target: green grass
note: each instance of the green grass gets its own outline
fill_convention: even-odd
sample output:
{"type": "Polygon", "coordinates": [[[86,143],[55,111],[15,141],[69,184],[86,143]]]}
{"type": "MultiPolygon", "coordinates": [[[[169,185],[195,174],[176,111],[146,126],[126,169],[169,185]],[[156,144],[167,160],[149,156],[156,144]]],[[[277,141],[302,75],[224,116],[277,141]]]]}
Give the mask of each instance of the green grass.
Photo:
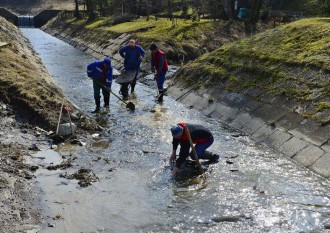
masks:
{"type": "Polygon", "coordinates": [[[157,20],[159,21],[151,20],[147,21],[145,18],[141,18],[131,22],[127,22],[119,24],[113,26],[107,27],[104,29],[118,33],[128,33],[141,30],[142,29],[146,29],[154,27],[158,25],[163,25],[166,20],[162,19],[157,20]]]}
{"type": "MultiPolygon", "coordinates": [[[[119,24],[112,26],[103,27],[103,29],[117,33],[130,33],[139,32],[137,36],[144,39],[156,41],[177,40],[181,41],[185,39],[196,39],[201,31],[202,30],[210,30],[213,23],[209,20],[205,20],[198,22],[194,22],[187,20],[177,19],[175,28],[170,20],[162,18],[155,20],[155,17],[151,16],[148,22],[145,17],[129,22],[119,24]]],[[[102,24],[102,22],[98,21],[86,27],[95,28],[95,24],[102,24]]]]}
{"type": "MultiPolygon", "coordinates": [[[[170,63],[179,63],[197,58],[208,51],[211,51],[219,47],[224,43],[228,41],[234,41],[241,37],[245,37],[244,26],[242,22],[236,22],[227,27],[228,21],[220,21],[214,22],[211,20],[202,20],[199,22],[192,22],[191,20],[175,19],[175,26],[168,18],[159,18],[156,20],[154,16],[150,16],[150,20],[147,21],[145,16],[128,22],[112,25],[113,21],[111,17],[104,18],[100,18],[92,22],[87,22],[87,19],[78,20],[72,19],[67,20],[62,25],[59,18],[57,22],[63,27],[78,31],[82,25],[87,31],[84,39],[93,37],[101,47],[105,45],[108,38],[112,39],[116,35],[127,33],[131,35],[131,38],[135,38],[141,46],[146,48],[152,43],[157,43],[161,48],[167,52],[167,57],[170,63]],[[105,41],[99,40],[101,34],[105,41]]],[[[118,48],[113,47],[112,50],[116,52],[118,48]]],[[[268,26],[259,26],[264,28],[268,26]]]]}
{"type": "Polygon", "coordinates": [[[174,28],[171,21],[165,18],[160,18],[156,20],[154,16],[150,16],[150,18],[147,22],[146,17],[142,17],[138,19],[132,21],[119,24],[115,25],[107,25],[107,22],[111,22],[111,17],[99,18],[95,21],[88,23],[87,24],[86,19],[77,20],[75,19],[70,19],[65,22],[75,25],[82,25],[89,29],[99,29],[121,34],[126,33],[135,33],[138,38],[143,39],[150,41],[166,41],[171,40],[178,41],[198,39],[202,33],[208,30],[211,30],[215,27],[219,27],[219,25],[223,25],[223,23],[215,23],[210,20],[202,20],[199,22],[192,22],[191,20],[175,19],[176,24],[174,28]]]}

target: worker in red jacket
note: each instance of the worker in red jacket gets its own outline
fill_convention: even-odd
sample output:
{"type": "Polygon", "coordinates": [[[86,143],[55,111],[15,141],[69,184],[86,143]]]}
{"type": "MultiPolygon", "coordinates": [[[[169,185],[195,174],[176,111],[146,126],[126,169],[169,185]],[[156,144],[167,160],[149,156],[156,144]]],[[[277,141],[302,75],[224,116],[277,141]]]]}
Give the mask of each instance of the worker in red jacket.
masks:
{"type": "Polygon", "coordinates": [[[175,167],[173,168],[172,175],[175,177],[181,166],[189,155],[191,159],[195,159],[191,151],[189,154],[190,149],[190,145],[188,137],[188,133],[185,127],[189,130],[192,141],[195,145],[195,149],[199,159],[206,159],[211,162],[215,162],[219,160],[219,156],[208,151],[205,150],[211,146],[214,140],[212,133],[208,129],[201,125],[193,124],[188,124],[181,122],[171,127],[171,130],[173,138],[173,148],[172,153],[170,158],[170,162],[175,162],[175,167]],[[180,150],[178,159],[176,159],[176,150],[180,144],[180,150]]]}
{"type": "Polygon", "coordinates": [[[165,81],[166,74],[168,70],[168,64],[165,53],[162,50],[158,49],[158,48],[156,44],[152,44],[150,45],[151,57],[151,69],[152,73],[155,73],[155,79],[157,83],[157,87],[159,92],[158,101],[163,101],[164,90],[163,86],[165,81]]]}

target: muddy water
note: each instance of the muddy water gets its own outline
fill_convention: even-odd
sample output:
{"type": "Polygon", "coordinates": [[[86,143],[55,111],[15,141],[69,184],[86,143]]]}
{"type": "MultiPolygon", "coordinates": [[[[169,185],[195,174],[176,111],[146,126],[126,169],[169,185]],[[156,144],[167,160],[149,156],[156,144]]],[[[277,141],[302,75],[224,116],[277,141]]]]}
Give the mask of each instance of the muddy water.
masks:
{"type": "MultiPolygon", "coordinates": [[[[155,91],[139,83],[136,95],[132,100],[138,107],[134,113],[128,111],[119,101],[112,97],[110,112],[95,117],[106,125],[107,130],[97,137],[86,139],[87,145],[83,147],[69,148],[59,148],[57,152],[46,151],[38,157],[55,157],[46,163],[60,163],[61,159],[73,158],[76,162],[74,166],[66,170],[49,171],[43,168],[38,171],[37,180],[44,194],[45,213],[49,227],[45,226],[41,232],[198,232],[309,232],[313,231],[324,232],[330,220],[330,183],[315,175],[291,161],[261,145],[255,145],[247,136],[234,137],[235,131],[225,127],[215,119],[205,117],[195,110],[186,108],[169,97],[165,97],[164,104],[160,105],[154,102],[155,91]],[[205,179],[194,179],[184,182],[176,182],[171,179],[169,166],[167,160],[171,151],[170,125],[179,121],[184,121],[203,124],[212,130],[216,139],[210,150],[221,155],[219,163],[210,166],[205,179]],[[82,167],[89,168],[100,179],[90,187],[80,188],[76,180],[60,179],[59,174],[75,172],[82,167]]],[[[85,76],[86,65],[94,59],[49,35],[37,29],[22,29],[24,35],[28,38],[59,86],[83,110],[87,112],[94,108],[91,82],[85,76]]],[[[113,88],[118,92],[118,87],[115,83],[113,88]]]]}

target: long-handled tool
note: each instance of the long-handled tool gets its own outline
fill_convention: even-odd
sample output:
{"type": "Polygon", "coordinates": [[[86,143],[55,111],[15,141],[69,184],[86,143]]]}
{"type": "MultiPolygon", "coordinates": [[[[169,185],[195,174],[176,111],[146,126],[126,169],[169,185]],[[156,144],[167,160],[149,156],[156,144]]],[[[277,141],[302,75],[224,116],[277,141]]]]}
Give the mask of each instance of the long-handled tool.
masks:
{"type": "Polygon", "coordinates": [[[126,104],[126,108],[128,108],[133,111],[135,110],[135,105],[131,102],[126,103],[128,102],[126,102],[112,91],[112,90],[105,86],[101,83],[95,80],[94,81],[104,88],[110,93],[112,94],[125,104],[126,104]]]}
{"type": "Polygon", "coordinates": [[[63,106],[64,106],[62,102],[59,115],[57,127],[56,131],[56,135],[58,135],[59,131],[59,128],[62,115],[63,106]]]}
{"type": "Polygon", "coordinates": [[[187,134],[191,149],[192,149],[193,154],[195,158],[195,159],[198,169],[199,174],[201,175],[203,172],[201,165],[199,161],[199,159],[197,153],[193,144],[193,142],[191,138],[190,132],[187,126],[184,127],[184,128],[187,134]]]}

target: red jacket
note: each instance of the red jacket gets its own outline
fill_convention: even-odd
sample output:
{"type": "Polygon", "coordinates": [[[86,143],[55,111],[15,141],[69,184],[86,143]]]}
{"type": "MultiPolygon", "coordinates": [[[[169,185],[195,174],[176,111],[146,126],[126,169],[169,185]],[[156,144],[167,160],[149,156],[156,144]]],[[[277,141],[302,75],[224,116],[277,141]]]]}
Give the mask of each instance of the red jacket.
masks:
{"type": "MultiPolygon", "coordinates": [[[[212,135],[210,131],[204,128],[204,129],[197,125],[193,125],[189,124],[188,128],[190,132],[191,138],[194,144],[197,144],[206,142],[211,141],[212,135]],[[197,132],[197,136],[196,134],[197,132]]],[[[185,129],[185,127],[187,126],[187,124],[183,122],[177,123],[184,128],[184,131],[183,134],[179,140],[180,142],[189,141],[187,132],[185,129]]]]}
{"type": "Polygon", "coordinates": [[[168,71],[168,63],[165,54],[162,50],[158,50],[157,52],[153,53],[152,54],[151,60],[152,68],[156,69],[156,70],[158,74],[162,74],[164,71],[168,71]]]}

